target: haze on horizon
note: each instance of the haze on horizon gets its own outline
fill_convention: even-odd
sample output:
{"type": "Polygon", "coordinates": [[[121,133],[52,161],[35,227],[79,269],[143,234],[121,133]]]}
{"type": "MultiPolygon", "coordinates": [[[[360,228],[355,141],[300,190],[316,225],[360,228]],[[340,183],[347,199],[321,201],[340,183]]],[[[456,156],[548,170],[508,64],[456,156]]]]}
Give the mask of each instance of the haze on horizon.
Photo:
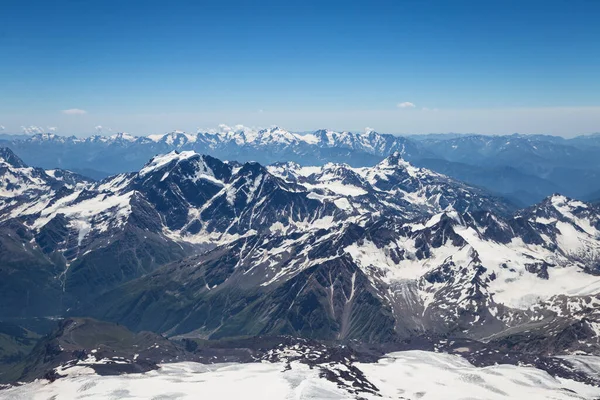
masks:
{"type": "Polygon", "coordinates": [[[220,124],[264,127],[278,125],[292,131],[323,129],[362,131],[366,126],[385,133],[408,134],[453,132],[492,134],[530,133],[572,136],[600,132],[600,49],[599,2],[558,0],[518,2],[432,1],[384,1],[364,2],[318,1],[292,2],[262,1],[253,3],[236,0],[217,2],[113,1],[96,2],[64,0],[52,1],[7,1],[0,15],[0,71],[0,131],[4,133],[31,133],[37,129],[81,136],[122,131],[137,135],[214,128],[220,124]]]}

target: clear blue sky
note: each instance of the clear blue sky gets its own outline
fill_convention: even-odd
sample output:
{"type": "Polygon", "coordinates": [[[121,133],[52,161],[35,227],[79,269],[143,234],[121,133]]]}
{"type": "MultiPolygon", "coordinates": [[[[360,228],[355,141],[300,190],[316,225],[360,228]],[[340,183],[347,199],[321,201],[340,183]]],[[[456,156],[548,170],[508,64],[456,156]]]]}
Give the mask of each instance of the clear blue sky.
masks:
{"type": "Polygon", "coordinates": [[[59,133],[91,134],[97,125],[144,135],[174,129],[195,130],[197,126],[209,127],[219,123],[261,125],[277,124],[294,130],[307,130],[325,126],[334,129],[363,129],[366,125],[385,132],[479,131],[485,133],[553,133],[567,135],[600,131],[600,0],[401,1],[221,1],[3,0],[0,4],[0,124],[6,131],[19,132],[22,126],[58,127],[59,133]]]}

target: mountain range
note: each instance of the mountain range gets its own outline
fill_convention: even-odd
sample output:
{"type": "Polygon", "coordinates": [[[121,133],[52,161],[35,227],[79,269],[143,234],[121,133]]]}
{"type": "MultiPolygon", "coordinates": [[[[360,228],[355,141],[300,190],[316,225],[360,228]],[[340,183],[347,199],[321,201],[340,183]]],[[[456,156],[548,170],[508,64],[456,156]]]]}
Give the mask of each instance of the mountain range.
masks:
{"type": "MultiPolygon", "coordinates": [[[[335,162],[308,165],[295,161],[262,164],[254,161],[226,161],[193,150],[172,151],[151,157],[138,169],[96,181],[64,169],[31,167],[9,148],[0,149],[0,320],[21,325],[5,329],[15,349],[0,375],[27,380],[64,372],[64,362],[84,360],[109,336],[72,343],[69,321],[31,350],[32,339],[40,336],[32,326],[23,326],[24,321],[48,317],[74,318],[75,324],[93,324],[94,329],[129,338],[126,343],[172,349],[165,352],[149,352],[149,364],[138,365],[131,347],[116,349],[110,364],[133,371],[156,368],[157,364],[180,357],[179,360],[198,360],[195,345],[257,338],[255,344],[235,344],[235,354],[219,349],[219,360],[242,359],[237,346],[272,346],[285,337],[313,341],[307,348],[325,346],[327,354],[339,354],[338,344],[353,343],[362,349],[356,353],[372,361],[390,349],[452,349],[478,365],[529,363],[558,376],[594,383],[593,374],[575,371],[574,364],[561,357],[600,354],[600,206],[555,193],[528,208],[480,187],[471,185],[407,161],[409,142],[397,148],[384,141],[379,148],[392,153],[371,166],[335,162]],[[86,318],[105,321],[100,326],[86,318]]],[[[249,139],[255,142],[266,136],[273,140],[301,140],[277,129],[249,139]]],[[[119,141],[151,141],[157,145],[166,138],[126,139],[122,134],[119,141]]],[[[323,131],[319,140],[334,136],[323,131]]],[[[346,136],[357,140],[365,135],[346,136]]]]}
{"type": "Polygon", "coordinates": [[[522,207],[534,204],[556,192],[585,201],[600,199],[600,163],[597,154],[600,144],[600,135],[580,136],[570,139],[545,135],[513,135],[499,136],[446,134],[398,136],[368,131],[362,133],[333,131],[324,129],[313,132],[294,133],[278,127],[258,130],[240,126],[231,127],[221,126],[217,130],[192,134],[178,131],[165,134],[136,137],[122,132],[108,137],[98,135],[85,138],[59,136],[52,133],[29,136],[5,136],[0,139],[0,144],[12,148],[28,163],[47,168],[64,168],[98,180],[114,174],[139,170],[151,156],[172,151],[193,151],[226,160],[255,161],[265,165],[283,161],[296,162],[304,166],[323,165],[329,162],[347,163],[354,167],[373,166],[396,151],[416,166],[428,168],[511,199],[522,207]]]}

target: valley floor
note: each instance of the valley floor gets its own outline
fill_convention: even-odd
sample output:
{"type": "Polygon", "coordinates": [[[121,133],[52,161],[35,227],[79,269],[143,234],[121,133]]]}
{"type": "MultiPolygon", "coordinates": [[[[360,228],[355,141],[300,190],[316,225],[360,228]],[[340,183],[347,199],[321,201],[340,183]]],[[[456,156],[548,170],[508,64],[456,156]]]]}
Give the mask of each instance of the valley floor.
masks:
{"type": "MultiPolygon", "coordinates": [[[[500,365],[478,368],[459,356],[425,351],[403,351],[389,354],[375,363],[353,363],[347,364],[331,363],[312,366],[294,361],[290,363],[274,362],[204,364],[189,362],[163,364],[160,369],[146,373],[111,376],[98,376],[92,368],[79,365],[58,372],[67,376],[52,382],[41,380],[0,391],[0,400],[29,399],[162,399],[232,399],[426,399],[591,399],[600,398],[600,388],[566,379],[555,378],[540,369],[524,366],[500,365]]],[[[568,356],[575,367],[589,374],[600,374],[600,356],[568,356]]]]}

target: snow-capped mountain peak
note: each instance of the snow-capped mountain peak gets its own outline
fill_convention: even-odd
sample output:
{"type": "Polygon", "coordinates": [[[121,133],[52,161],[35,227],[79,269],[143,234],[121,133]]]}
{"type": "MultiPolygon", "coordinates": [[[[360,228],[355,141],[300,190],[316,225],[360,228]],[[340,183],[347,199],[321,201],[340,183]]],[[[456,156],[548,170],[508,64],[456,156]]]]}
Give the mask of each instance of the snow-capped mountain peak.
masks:
{"type": "Polygon", "coordinates": [[[172,163],[177,163],[181,161],[197,155],[194,151],[187,151],[179,152],[175,150],[171,152],[163,155],[159,155],[150,160],[139,172],[139,176],[143,176],[152,172],[154,172],[172,163]]]}
{"type": "Polygon", "coordinates": [[[177,130],[166,134],[156,135],[150,135],[146,137],[156,143],[160,143],[177,148],[181,148],[183,146],[195,143],[198,138],[197,134],[189,134],[182,131],[177,130]]]}
{"type": "Polygon", "coordinates": [[[293,143],[298,141],[297,136],[288,131],[285,130],[278,127],[271,128],[259,131],[258,136],[256,140],[261,143],[278,144],[288,144],[293,143]]]}
{"type": "Polygon", "coordinates": [[[138,138],[125,132],[119,132],[115,134],[110,136],[111,141],[120,141],[133,142],[137,140],[138,138]]]}
{"type": "MultiPolygon", "coordinates": [[[[403,159],[402,154],[398,151],[394,151],[391,155],[387,157],[374,167],[382,171],[389,170],[396,170],[400,169],[405,170],[412,176],[414,176],[418,173],[425,170],[413,166],[408,162],[403,159]]],[[[427,171],[431,174],[434,174],[433,171],[427,171]]]]}

